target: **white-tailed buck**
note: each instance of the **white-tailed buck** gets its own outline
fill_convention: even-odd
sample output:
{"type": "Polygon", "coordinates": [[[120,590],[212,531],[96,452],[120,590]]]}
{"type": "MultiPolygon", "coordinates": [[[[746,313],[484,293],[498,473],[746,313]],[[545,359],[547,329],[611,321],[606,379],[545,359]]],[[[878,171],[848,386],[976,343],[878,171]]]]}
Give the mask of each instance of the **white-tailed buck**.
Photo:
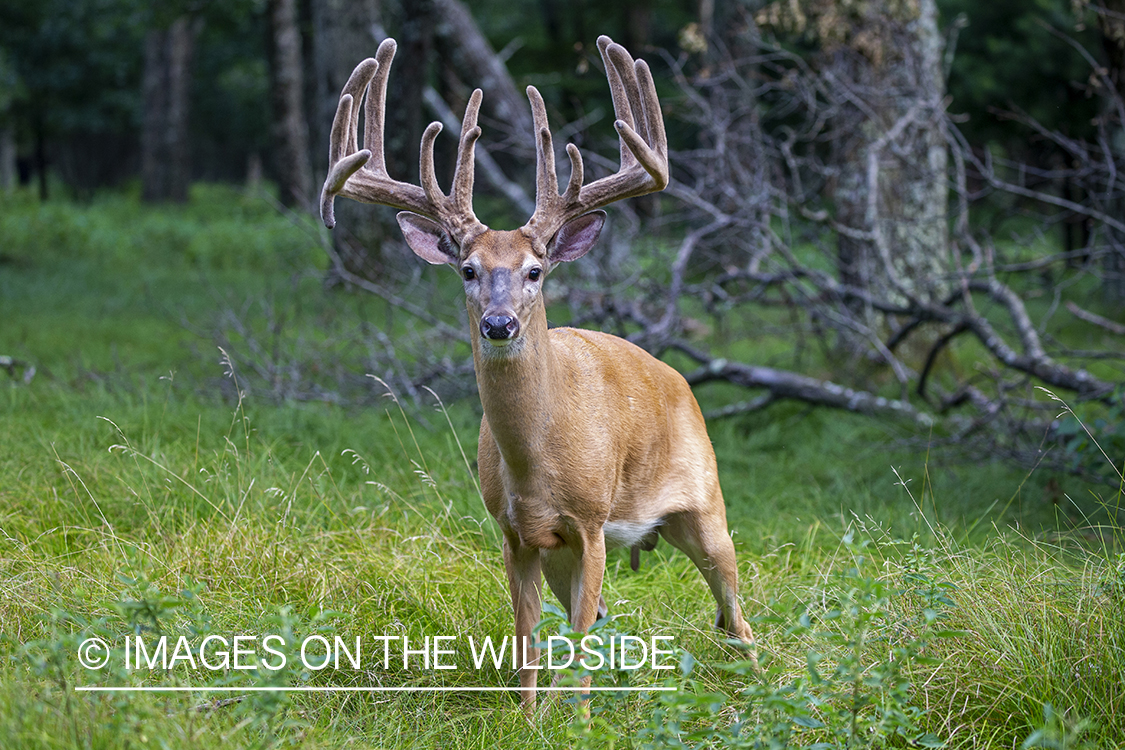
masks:
{"type": "MultiPolygon", "coordinates": [[[[596,242],[606,217],[600,208],[618,200],[662,190],[668,183],[667,141],[655,87],[648,66],[603,35],[598,42],[614,101],[621,165],[617,173],[584,185],[583,161],[576,146],[567,144],[572,174],[560,195],[544,101],[535,87],[527,87],[536,129],[537,191],[534,216],[518,231],[494,231],[483,225],[473,213],[474,145],[481,132],[476,122],[483,92],[474,90],[464,116],[451,194],[442,194],[434,170],[433,147],[442,125],[432,122],[422,135],[420,186],[395,181],[386,172],[383,148],[386,87],[396,43],[388,39],[354,70],[342,93],[332,129],[329,172],[321,197],[322,219],[332,228],[334,196],[406,209],[396,217],[411,249],[430,264],[452,264],[464,281],[477,383],[484,410],[479,439],[479,471],[484,501],[502,530],[504,558],[524,665],[535,665],[539,656],[530,636],[541,615],[542,576],[567,610],[573,628],[587,630],[606,609],[601,593],[607,548],[629,547],[651,549],[658,534],[688,555],[706,579],[718,604],[717,627],[748,644],[754,636],[739,607],[737,569],[713,452],[701,412],[686,381],[675,370],[625,340],[599,332],[566,328],[548,329],[542,285],[556,264],[581,258],[596,242]],[[366,90],[364,149],[356,147],[360,102],[366,90]]],[[[521,699],[528,708],[534,706],[537,669],[520,668],[521,699]]]]}

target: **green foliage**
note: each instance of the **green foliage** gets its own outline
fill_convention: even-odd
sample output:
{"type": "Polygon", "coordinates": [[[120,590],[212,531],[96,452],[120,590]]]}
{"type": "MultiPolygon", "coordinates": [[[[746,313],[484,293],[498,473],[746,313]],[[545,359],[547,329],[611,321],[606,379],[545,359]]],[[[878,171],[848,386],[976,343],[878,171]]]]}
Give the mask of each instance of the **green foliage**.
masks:
{"type": "Polygon", "coordinates": [[[934,580],[926,558],[930,557],[915,541],[902,571],[902,583],[911,588],[901,589],[869,572],[870,562],[864,553],[869,541],[856,542],[850,531],[842,541],[853,562],[835,575],[834,586],[819,593],[815,601],[816,612],[802,615],[797,633],[811,633],[823,646],[823,651],[809,650],[808,672],[815,701],[825,715],[828,735],[827,747],[883,746],[899,736],[911,745],[938,747],[942,741],[920,730],[921,710],[912,704],[910,672],[918,667],[938,664],[925,654],[933,640],[958,636],[956,632],[939,628],[945,608],[955,606],[949,595],[954,585],[934,580]],[[917,609],[904,614],[896,605],[896,600],[908,594],[917,609]],[[822,666],[826,661],[831,665],[827,671],[822,666]]]}
{"type": "Polygon", "coordinates": [[[26,92],[20,104],[50,131],[127,132],[138,123],[140,102],[140,76],[145,2],[138,0],[43,0],[35,3],[11,2],[0,3],[0,49],[6,50],[26,92]]]}
{"type": "Polygon", "coordinates": [[[985,3],[968,0],[942,0],[938,4],[943,24],[953,24],[959,16],[968,23],[957,33],[955,53],[951,61],[948,86],[952,99],[951,112],[969,114],[969,121],[958,125],[974,143],[997,141],[1018,153],[1030,147],[1025,130],[997,115],[997,111],[1017,109],[1031,115],[1049,130],[1060,130],[1073,138],[1093,136],[1091,120],[1098,114],[1098,102],[1084,93],[1081,87],[1092,75],[1089,64],[1060,34],[1070,36],[1096,55],[1101,47],[1095,29],[1084,26],[1074,14],[1070,0],[995,0],[985,3]]]}
{"type": "Polygon", "coordinates": [[[1088,412],[1095,408],[1098,414],[1092,419],[1082,417],[1070,410],[1060,419],[1055,435],[1062,443],[1069,468],[1073,471],[1098,477],[1111,485],[1121,486],[1125,481],[1122,476],[1125,466],[1114,462],[1114,457],[1125,456],[1125,387],[1119,387],[1109,398],[1109,407],[1096,406],[1082,410],[1088,412]]]}
{"type": "Polygon", "coordinates": [[[1098,746],[1082,738],[1092,727],[1091,721],[1084,719],[1071,721],[1056,712],[1051,704],[1047,703],[1043,708],[1043,717],[1041,726],[1029,735],[1021,746],[1021,750],[1030,750],[1034,748],[1043,748],[1053,750],[1091,750],[1098,746]]]}
{"type": "MultiPolygon", "coordinates": [[[[188,582],[178,593],[165,593],[154,581],[117,576],[126,589],[107,607],[117,615],[92,620],[67,610],[54,610],[47,619],[44,637],[15,645],[11,658],[27,664],[31,674],[45,681],[49,691],[38,698],[41,710],[56,710],[72,730],[71,739],[81,748],[83,735],[92,731],[109,743],[133,730],[152,731],[147,706],[121,692],[110,721],[102,726],[81,728],[86,721],[79,711],[77,687],[86,689],[160,686],[214,688],[235,698],[216,701],[215,705],[229,705],[232,717],[260,738],[259,747],[275,746],[309,726],[292,707],[288,692],[265,690],[309,681],[311,674],[298,668],[298,645],[308,634],[331,632],[330,621],[335,614],[321,610],[307,622],[286,604],[264,619],[262,637],[277,636],[271,647],[285,657],[285,667],[276,668],[263,658],[246,669],[217,671],[194,668],[185,674],[182,669],[152,672],[126,666],[130,659],[167,658],[175,646],[158,646],[160,637],[173,645],[180,638],[190,638],[192,650],[179,652],[181,659],[191,658],[193,664],[204,657],[203,643],[208,636],[220,636],[200,597],[207,592],[201,584],[188,582]],[[94,668],[82,662],[83,644],[92,639],[107,646],[105,665],[94,668]],[[252,687],[257,691],[239,695],[238,688],[252,687]],[[142,640],[144,657],[135,642],[142,640]]],[[[306,658],[315,663],[325,657],[313,647],[306,658]]]]}
{"type": "Polygon", "coordinates": [[[261,199],[229,186],[198,184],[192,187],[191,202],[184,206],[166,206],[143,212],[135,195],[106,193],[91,205],[81,207],[60,202],[40,203],[24,192],[3,198],[5,210],[0,215],[0,235],[5,238],[3,257],[10,263],[37,265],[60,263],[92,263],[115,270],[132,269],[139,260],[154,270],[241,270],[258,271],[299,263],[306,266],[324,262],[311,219],[297,230],[289,220],[277,214],[261,199]]]}
{"type": "MultiPolygon", "coordinates": [[[[902,564],[898,586],[872,573],[866,550],[871,540],[856,541],[851,530],[840,540],[846,555],[843,565],[825,576],[825,584],[812,590],[804,606],[795,605],[787,615],[777,609],[771,620],[786,624],[786,636],[806,644],[804,674],[792,674],[778,652],[763,651],[758,658],[714,667],[746,677],[750,684],[735,697],[700,689],[701,685],[686,683],[683,691],[663,696],[642,734],[646,747],[700,748],[707,747],[776,748],[794,747],[843,748],[899,746],[942,747],[943,741],[922,729],[923,712],[914,701],[913,675],[941,664],[927,654],[932,644],[961,634],[941,626],[946,610],[955,606],[949,595],[953,585],[932,579],[931,555],[914,541],[902,564]],[[722,724],[707,723],[707,716],[725,715],[722,724]]],[[[685,677],[693,666],[693,659],[685,662],[685,677]]]]}
{"type": "MultiPolygon", "coordinates": [[[[661,694],[647,705],[635,737],[643,748],[754,748],[758,750],[797,747],[821,748],[944,747],[952,743],[931,730],[936,716],[920,707],[943,689],[941,675],[959,671],[954,656],[980,647],[967,638],[982,636],[953,627],[961,610],[952,597],[957,587],[936,577],[959,572],[942,550],[922,546],[917,539],[873,547],[871,539],[859,540],[849,530],[840,541],[844,559],[835,561],[804,600],[787,605],[775,602],[772,615],[758,621],[784,626],[784,639],[777,639],[755,659],[710,664],[711,668],[737,676],[742,687],[734,693],[692,676],[700,665],[689,653],[682,653],[680,677],[664,681],[678,690],[661,694]]],[[[1071,710],[1064,714],[1030,694],[1026,696],[1042,713],[1029,719],[1027,733],[1016,740],[1022,748],[1094,748],[1106,741],[1096,722],[1071,710]]],[[[587,713],[577,712],[571,726],[571,737],[579,747],[613,746],[628,741],[621,728],[604,720],[605,704],[587,713]]],[[[982,727],[973,733],[974,746],[993,746],[985,740],[982,727]]],[[[971,610],[989,609],[998,602],[973,602],[971,610]]],[[[967,686],[979,696],[979,686],[967,686]]]]}
{"type": "MultiPolygon", "coordinates": [[[[1112,526],[1092,545],[1043,501],[1039,485],[994,466],[949,467],[889,447],[887,436],[863,421],[790,407],[712,426],[748,615],[758,614],[759,667],[709,628],[715,604],[690,560],[662,544],[633,575],[622,552],[610,553],[604,592],[615,619],[597,623],[596,634],[672,635],[680,672],[594,670],[595,693],[585,714],[564,699],[528,723],[512,694],[261,695],[238,692],[253,686],[516,686],[516,675],[507,667],[440,674],[377,668],[328,672],[248,670],[244,673],[86,671],[75,662],[77,646],[87,637],[101,637],[120,653],[125,637],[268,633],[510,636],[511,609],[495,526],[482,507],[469,460],[480,416],[470,399],[441,414],[313,403],[275,403],[253,394],[225,404],[212,386],[222,371],[209,339],[184,332],[181,319],[203,328],[219,296],[243,303],[271,285],[281,289],[316,250],[308,231],[234,190],[202,185],[187,206],[145,210],[130,196],[105,196],[86,206],[41,205],[21,193],[1,199],[5,260],[0,265],[0,353],[35,361],[40,370],[29,385],[0,373],[0,678],[0,733],[6,748],[389,747],[690,747],[903,746],[940,737],[950,746],[1017,747],[1026,740],[1106,747],[1122,745],[1125,564],[1112,526]],[[79,693],[75,685],[129,686],[142,683],[232,688],[214,695],[79,693]],[[842,541],[837,530],[858,520],[887,534],[865,531],[842,541]],[[1009,513],[986,512],[995,499],[1011,498],[1009,513]],[[294,260],[263,256],[271,242],[294,260]]],[[[307,336],[324,324],[321,308],[352,316],[353,297],[326,292],[314,277],[290,309],[307,336]]],[[[569,633],[557,608],[547,610],[548,627],[569,633]]],[[[380,307],[364,307],[376,324],[384,324],[380,307]]]]}

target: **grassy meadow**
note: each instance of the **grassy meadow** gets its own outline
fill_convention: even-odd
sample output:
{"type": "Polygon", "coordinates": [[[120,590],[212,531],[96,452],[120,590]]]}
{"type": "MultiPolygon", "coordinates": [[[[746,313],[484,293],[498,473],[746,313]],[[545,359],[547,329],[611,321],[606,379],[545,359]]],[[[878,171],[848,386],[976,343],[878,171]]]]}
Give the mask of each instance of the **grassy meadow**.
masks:
{"type": "MultiPolygon", "coordinates": [[[[600,633],[672,637],[674,670],[598,671],[594,686],[675,687],[676,691],[597,693],[587,714],[563,702],[528,722],[511,692],[267,692],[259,687],[464,687],[518,685],[510,667],[470,669],[462,649],[454,671],[368,660],[359,668],[305,669],[291,650],[284,667],[124,669],[127,639],[278,634],[290,648],[306,637],[445,636],[501,639],[513,628],[498,534],[481,503],[474,475],[479,405],[473,396],[443,401],[428,393],[382,397],[378,382],[356,400],[279,398],[226,347],[272,341],[295,358],[321,358],[326,369],[362,368],[379,359],[347,336],[356,320],[400,340],[416,326],[372,297],[325,286],[320,231],[232,188],[199,185],[186,207],[146,208],[131,194],[105,194],[86,204],[39,203],[26,193],[0,197],[0,353],[19,362],[0,376],[0,742],[3,748],[732,747],[1125,747],[1125,566],[1116,519],[1122,491],[1052,472],[903,448],[901,427],[789,403],[710,425],[738,553],[744,606],[762,645],[759,668],[712,629],[713,601],[689,560],[662,544],[632,573],[626,552],[610,553],[604,594],[614,618],[600,633]],[[81,667],[78,646],[93,636],[111,647],[108,667],[81,667]],[[90,687],[207,686],[216,692],[86,692],[90,687]],[[261,339],[221,333],[238,324],[262,332],[261,339]]],[[[441,278],[432,305],[461,306],[459,284],[445,269],[426,269],[441,278]]],[[[698,392],[705,409],[729,394],[709,385],[698,392]]]]}

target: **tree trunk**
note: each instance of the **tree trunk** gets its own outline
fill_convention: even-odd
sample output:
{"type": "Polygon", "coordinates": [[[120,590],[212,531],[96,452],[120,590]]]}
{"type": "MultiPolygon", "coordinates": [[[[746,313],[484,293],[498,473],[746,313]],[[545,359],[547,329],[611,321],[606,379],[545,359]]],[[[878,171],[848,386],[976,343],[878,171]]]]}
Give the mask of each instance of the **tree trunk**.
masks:
{"type": "MultiPolygon", "coordinates": [[[[1125,0],[1102,0],[1102,8],[1097,10],[1110,78],[1114,85],[1113,96],[1120,102],[1125,101],[1125,0]]],[[[1115,303],[1125,299],[1125,236],[1110,227],[1105,227],[1110,248],[1103,266],[1104,270],[1103,289],[1108,302],[1115,303]]],[[[1119,168],[1125,164],[1125,121],[1110,125],[1112,156],[1119,168]]],[[[1120,216],[1125,212],[1125,199],[1117,196],[1110,207],[1114,214],[1120,216]]],[[[1114,112],[1116,108],[1111,104],[1107,115],[1113,120],[1117,119],[1114,112]]]]}
{"type": "Polygon", "coordinates": [[[168,92],[165,83],[166,30],[149,30],[145,35],[144,68],[142,83],[143,117],[141,139],[141,165],[142,199],[147,202],[158,202],[166,197],[167,165],[162,153],[162,144],[168,92]]]}
{"type": "Polygon", "coordinates": [[[559,0],[539,0],[539,5],[543,23],[547,31],[548,38],[552,45],[557,45],[561,44],[563,38],[562,23],[562,13],[559,0]]]}
{"type": "Polygon", "coordinates": [[[941,118],[944,89],[942,62],[942,39],[937,24],[936,0],[920,0],[918,17],[905,21],[893,36],[899,44],[882,59],[852,50],[836,50],[828,69],[839,85],[859,92],[865,106],[861,108],[842,103],[839,109],[849,121],[837,124],[845,138],[836,144],[834,160],[838,171],[834,193],[838,221],[857,232],[839,234],[838,246],[839,276],[844,283],[872,291],[885,298],[902,302],[912,298],[928,301],[944,295],[950,266],[947,220],[947,154],[941,118]]]}
{"type": "Polygon", "coordinates": [[[34,162],[39,191],[39,197],[41,201],[47,201],[49,197],[47,167],[48,163],[46,141],[46,129],[42,111],[37,111],[34,117],[34,162]]]}
{"type": "Polygon", "coordinates": [[[310,209],[312,197],[313,183],[309,160],[309,131],[303,103],[303,88],[301,36],[297,24],[297,0],[269,0],[269,11],[271,34],[271,91],[273,110],[273,132],[275,169],[278,176],[279,198],[282,204],[305,211],[310,209]]]}
{"type": "Polygon", "coordinates": [[[382,23],[380,0],[310,0],[310,13],[312,29],[312,52],[311,67],[313,82],[312,114],[309,119],[314,157],[313,170],[318,187],[327,173],[327,160],[330,129],[342,89],[355,66],[364,59],[374,55],[376,46],[372,32],[373,27],[382,23]]]}
{"type": "Polygon", "coordinates": [[[143,107],[142,140],[142,199],[153,202],[169,200],[182,202],[187,200],[191,173],[188,125],[190,113],[191,73],[198,24],[187,16],[181,16],[166,29],[153,29],[146,33],[144,71],[142,85],[143,107]]]}
{"type": "Polygon", "coordinates": [[[527,144],[529,151],[534,148],[533,127],[529,103],[523,93],[519,91],[506,66],[482,32],[465,4],[460,0],[434,0],[434,7],[439,20],[435,27],[444,63],[454,70],[469,91],[478,87],[484,91],[483,110],[485,115],[507,130],[506,135],[521,144],[527,144]]]}
{"type": "Polygon", "coordinates": [[[419,185],[419,163],[421,135],[427,123],[423,111],[423,92],[429,81],[429,74],[434,42],[434,0],[403,0],[399,30],[396,37],[398,45],[394,71],[388,84],[388,103],[386,115],[386,158],[389,172],[405,176],[398,178],[419,185]]]}
{"type": "Polygon", "coordinates": [[[191,73],[194,54],[194,42],[199,27],[187,16],[178,19],[171,25],[168,73],[169,91],[169,106],[166,127],[166,140],[170,163],[168,194],[169,200],[186,203],[191,178],[189,130],[191,84],[191,73]]]}
{"type": "Polygon", "coordinates": [[[0,127],[0,191],[9,192],[14,189],[16,182],[16,149],[14,129],[11,125],[0,127]]]}
{"type": "MultiPolygon", "coordinates": [[[[374,56],[377,46],[374,29],[381,28],[383,21],[383,3],[378,0],[311,0],[312,42],[312,68],[314,79],[313,115],[310,119],[315,187],[319,188],[326,176],[330,130],[342,89],[355,66],[366,58],[374,56]]],[[[349,272],[366,279],[380,279],[385,271],[384,246],[395,237],[397,226],[392,209],[344,200],[336,203],[337,226],[331,235],[334,251],[349,272]]],[[[400,54],[396,56],[391,78],[400,73],[403,63],[400,54]]],[[[335,278],[330,270],[328,282],[333,284],[335,278]]],[[[404,175],[391,173],[397,179],[403,179],[404,175]]]]}
{"type": "Polygon", "coordinates": [[[625,27],[622,42],[627,49],[631,50],[636,54],[641,54],[650,42],[652,21],[653,5],[652,0],[629,0],[624,3],[622,8],[624,15],[625,27]]]}

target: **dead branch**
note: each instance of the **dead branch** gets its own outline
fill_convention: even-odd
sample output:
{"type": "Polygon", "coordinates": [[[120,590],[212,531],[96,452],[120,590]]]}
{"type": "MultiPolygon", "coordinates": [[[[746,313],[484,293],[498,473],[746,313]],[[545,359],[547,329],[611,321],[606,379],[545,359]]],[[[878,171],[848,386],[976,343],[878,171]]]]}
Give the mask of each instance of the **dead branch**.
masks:
{"type": "Polygon", "coordinates": [[[1076,317],[1106,330],[1116,335],[1125,336],[1125,325],[1120,324],[1101,316],[1083,309],[1072,301],[1067,301],[1066,308],[1076,317]]]}
{"type": "MultiPolygon", "coordinates": [[[[1091,374],[1083,361],[1120,362],[1125,352],[1077,350],[1057,341],[1046,328],[1056,307],[1074,308],[1078,280],[1101,273],[1098,260],[1118,251],[1112,233],[1105,244],[1027,257],[1012,253],[1022,242],[1001,245],[969,221],[973,206],[1002,194],[1022,207],[1037,205],[1093,221],[1093,234],[1125,228],[1112,210],[1125,193],[1105,140],[1090,144],[1053,134],[1072,159],[1065,168],[1025,169],[972,148],[932,97],[902,89],[894,94],[916,98],[897,105],[895,118],[885,118],[884,93],[863,77],[846,78],[846,70],[820,71],[764,43],[756,53],[724,60],[694,80],[687,72],[687,57],[669,61],[690,108],[682,114],[699,129],[698,147],[672,157],[677,171],[666,193],[676,201],[660,225],[671,230],[664,244],[665,276],[637,275],[635,264],[621,269],[626,276],[597,278],[602,289],[571,289],[570,298],[582,300],[582,320],[629,331],[629,338],[656,352],[676,348],[701,365],[686,376],[695,385],[719,379],[764,394],[715,409],[709,416],[719,418],[760,411],[785,399],[934,427],[936,439],[1021,460],[1035,456],[1052,423],[1051,411],[1033,389],[1036,384],[1070,392],[1079,401],[1107,403],[1124,379],[1091,374]],[[940,277],[902,262],[893,203],[878,196],[910,171],[916,129],[939,127],[951,167],[947,175],[957,214],[940,277]],[[794,340],[794,366],[803,355],[806,336],[821,350],[820,376],[711,354],[712,347],[747,349],[766,330],[794,340]],[[859,133],[868,140],[853,149],[862,159],[863,211],[843,220],[833,193],[847,168],[825,157],[836,144],[859,133]],[[881,285],[840,272],[839,238],[868,246],[884,280],[881,285]],[[1076,199],[1059,197],[1050,187],[1065,179],[1081,186],[1076,199]],[[787,309],[791,325],[761,323],[776,309],[787,309]],[[971,365],[960,364],[969,338],[977,342],[971,365]],[[896,399],[882,395],[891,376],[902,391],[896,399]],[[1055,300],[1045,308],[1028,304],[1033,294],[1055,300]],[[1034,185],[1008,176],[1009,170],[1038,179],[1034,185]],[[604,291],[607,280],[624,294],[625,300],[604,291]]],[[[1047,212],[1040,234],[1060,220],[1047,212]]]]}
{"type": "Polygon", "coordinates": [[[20,371],[20,380],[25,384],[29,384],[36,374],[36,369],[34,365],[25,361],[4,355],[0,355],[0,368],[5,369],[10,377],[17,378],[17,371],[20,371]]]}
{"type": "MultiPolygon", "coordinates": [[[[917,409],[905,401],[884,398],[865,391],[856,390],[830,381],[817,379],[789,371],[728,361],[724,359],[706,360],[702,367],[684,376],[692,386],[719,379],[750,389],[766,389],[770,400],[763,402],[750,402],[749,407],[724,411],[724,416],[760,408],[775,400],[788,399],[864,414],[910,419],[922,427],[932,425],[934,421],[932,416],[917,409]]],[[[688,347],[676,347],[686,351],[688,347]]]]}

